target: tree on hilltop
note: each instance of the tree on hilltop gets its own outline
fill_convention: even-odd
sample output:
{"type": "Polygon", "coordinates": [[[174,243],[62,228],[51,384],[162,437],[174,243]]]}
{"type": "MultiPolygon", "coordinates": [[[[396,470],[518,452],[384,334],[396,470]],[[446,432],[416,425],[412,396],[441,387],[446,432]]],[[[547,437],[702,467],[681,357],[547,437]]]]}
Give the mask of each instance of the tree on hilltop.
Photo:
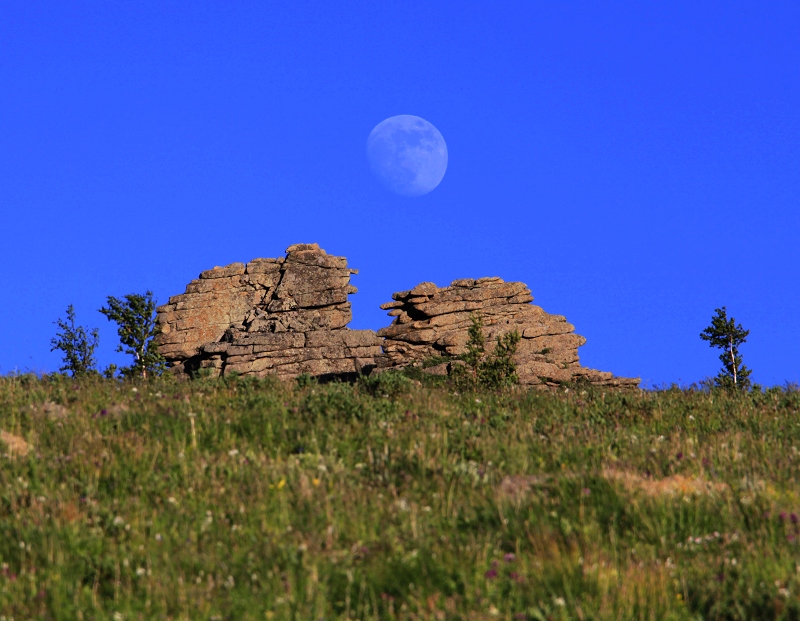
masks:
{"type": "Polygon", "coordinates": [[[117,323],[120,343],[116,351],[134,355],[134,365],[120,369],[123,376],[129,377],[140,376],[146,379],[149,374],[159,375],[165,368],[165,362],[153,340],[157,332],[155,320],[156,303],[150,290],[143,294],[129,294],[120,299],[108,295],[107,302],[108,306],[98,310],[110,320],[117,323]]]}
{"type": "Polygon", "coordinates": [[[723,350],[719,357],[722,363],[723,367],[714,379],[717,386],[722,388],[747,390],[751,386],[750,378],[751,371],[743,363],[737,347],[745,342],[750,330],[744,330],[741,324],[736,325],[734,317],[728,319],[726,306],[721,308],[717,308],[709,326],[700,334],[700,338],[709,342],[709,346],[723,350]]]}
{"type": "Polygon", "coordinates": [[[58,371],[71,373],[73,377],[81,377],[96,373],[96,361],[94,357],[94,352],[99,342],[99,335],[97,327],[89,331],[82,326],[76,326],[74,308],[71,303],[67,308],[67,320],[58,319],[55,323],[61,330],[51,340],[51,351],[59,350],[63,351],[63,360],[64,364],[58,371]]]}

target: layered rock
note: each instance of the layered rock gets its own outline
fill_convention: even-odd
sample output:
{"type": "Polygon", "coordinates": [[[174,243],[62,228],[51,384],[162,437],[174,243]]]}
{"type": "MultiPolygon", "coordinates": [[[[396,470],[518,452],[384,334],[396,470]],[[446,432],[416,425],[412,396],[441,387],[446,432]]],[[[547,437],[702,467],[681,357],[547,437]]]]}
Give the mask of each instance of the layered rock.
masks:
{"type": "Polygon", "coordinates": [[[159,308],[157,318],[160,334],[155,338],[161,352],[176,373],[190,373],[207,368],[212,375],[222,375],[233,372],[243,375],[293,377],[306,373],[315,376],[342,376],[363,372],[375,365],[375,357],[381,355],[381,340],[370,330],[350,330],[346,327],[352,316],[348,295],[358,291],[348,281],[358,271],[348,268],[346,258],[329,255],[316,244],[296,244],[287,249],[285,259],[255,259],[248,263],[235,263],[203,272],[187,286],[184,294],[170,298],[169,303],[159,308]]]}
{"type": "MultiPolygon", "coordinates": [[[[378,336],[384,337],[384,357],[378,362],[382,368],[422,365],[424,361],[440,356],[453,357],[465,353],[472,313],[480,315],[484,326],[484,335],[493,343],[499,335],[516,330],[521,337],[514,358],[521,384],[531,385],[556,385],[568,382],[588,382],[595,385],[619,387],[637,387],[640,379],[614,377],[611,373],[585,368],[579,364],[578,348],[586,342],[585,338],[574,333],[574,326],[567,322],[565,316],[548,314],[541,308],[532,304],[531,291],[522,282],[505,282],[499,278],[488,278],[455,280],[450,286],[441,288],[432,283],[422,283],[410,290],[394,293],[392,301],[381,306],[394,320],[391,325],[378,331],[378,336]]],[[[446,372],[441,366],[438,372],[446,372]]]]}

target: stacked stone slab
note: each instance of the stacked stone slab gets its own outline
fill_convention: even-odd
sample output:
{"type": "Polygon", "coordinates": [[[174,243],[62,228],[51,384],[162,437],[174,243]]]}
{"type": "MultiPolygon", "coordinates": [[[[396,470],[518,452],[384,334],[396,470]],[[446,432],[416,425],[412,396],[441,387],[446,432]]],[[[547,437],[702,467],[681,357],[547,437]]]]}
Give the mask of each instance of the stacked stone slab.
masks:
{"type": "MultiPolygon", "coordinates": [[[[381,368],[401,367],[409,365],[423,365],[424,361],[444,356],[452,357],[465,353],[472,313],[481,315],[484,326],[484,334],[493,344],[499,335],[516,330],[521,337],[514,360],[521,383],[529,385],[558,385],[567,382],[587,382],[595,385],[619,387],[637,387],[640,379],[614,377],[611,373],[585,368],[579,364],[578,348],[586,342],[585,338],[574,333],[574,326],[567,322],[564,316],[547,314],[542,308],[531,304],[533,298],[527,286],[520,282],[505,282],[498,277],[456,280],[447,287],[439,288],[433,283],[422,283],[410,290],[393,294],[393,301],[382,305],[395,319],[391,325],[378,331],[378,336],[384,337],[384,358],[379,361],[381,368]]],[[[447,373],[447,362],[435,367],[434,372],[447,373]]]]}
{"type": "Polygon", "coordinates": [[[214,376],[235,372],[255,376],[275,375],[286,380],[305,373],[315,376],[344,376],[369,370],[381,354],[381,340],[370,330],[351,330],[346,327],[352,316],[348,295],[358,291],[348,281],[358,271],[348,268],[346,258],[329,255],[316,244],[296,244],[287,249],[285,259],[255,259],[248,263],[235,263],[205,271],[187,286],[184,294],[170,298],[168,303],[158,309],[157,321],[160,331],[156,341],[162,354],[176,373],[192,373],[202,368],[214,376]]]}

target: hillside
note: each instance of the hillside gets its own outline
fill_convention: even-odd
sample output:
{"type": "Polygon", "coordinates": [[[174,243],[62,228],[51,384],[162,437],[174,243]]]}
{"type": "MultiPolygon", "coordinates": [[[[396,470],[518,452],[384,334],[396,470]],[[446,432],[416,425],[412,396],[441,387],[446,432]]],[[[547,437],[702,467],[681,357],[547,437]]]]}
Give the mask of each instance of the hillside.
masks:
{"type": "Polygon", "coordinates": [[[389,373],[354,384],[317,384],[234,378],[180,382],[165,378],[139,385],[99,379],[82,383],[58,376],[0,378],[0,428],[7,433],[0,472],[0,609],[4,619],[736,619],[799,618],[798,583],[800,393],[788,389],[734,396],[677,390],[623,394],[584,389],[458,395],[389,373]]]}

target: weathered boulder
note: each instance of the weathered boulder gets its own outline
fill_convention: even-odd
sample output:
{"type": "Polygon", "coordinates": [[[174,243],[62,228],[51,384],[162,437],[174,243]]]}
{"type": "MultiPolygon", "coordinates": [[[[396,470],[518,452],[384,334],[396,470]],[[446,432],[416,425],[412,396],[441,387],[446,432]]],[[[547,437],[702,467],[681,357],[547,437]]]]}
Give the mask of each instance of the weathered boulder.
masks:
{"type": "Polygon", "coordinates": [[[286,379],[305,373],[315,376],[341,376],[364,372],[375,366],[375,357],[381,355],[381,340],[371,331],[346,329],[352,315],[347,296],[358,291],[348,281],[358,271],[348,268],[346,258],[329,255],[316,244],[295,244],[287,249],[285,259],[255,259],[247,264],[236,263],[206,271],[188,285],[184,294],[170,298],[169,303],[159,308],[157,320],[160,330],[156,343],[175,373],[192,373],[202,368],[214,376],[235,372],[244,375],[274,375],[286,379]]]}
{"type": "Polygon", "coordinates": [[[497,277],[487,278],[455,280],[449,287],[438,288],[434,283],[422,283],[410,290],[394,293],[392,301],[381,306],[394,319],[391,325],[378,331],[378,336],[384,337],[384,357],[378,360],[381,369],[421,364],[427,359],[444,356],[451,357],[465,353],[473,313],[482,317],[485,338],[492,343],[502,334],[516,330],[521,336],[514,359],[521,384],[531,385],[553,385],[582,381],[597,385],[619,387],[637,387],[640,379],[614,377],[611,373],[581,367],[577,349],[586,342],[585,338],[574,333],[574,327],[562,315],[551,315],[532,303],[531,292],[523,282],[505,282],[497,277]]]}

